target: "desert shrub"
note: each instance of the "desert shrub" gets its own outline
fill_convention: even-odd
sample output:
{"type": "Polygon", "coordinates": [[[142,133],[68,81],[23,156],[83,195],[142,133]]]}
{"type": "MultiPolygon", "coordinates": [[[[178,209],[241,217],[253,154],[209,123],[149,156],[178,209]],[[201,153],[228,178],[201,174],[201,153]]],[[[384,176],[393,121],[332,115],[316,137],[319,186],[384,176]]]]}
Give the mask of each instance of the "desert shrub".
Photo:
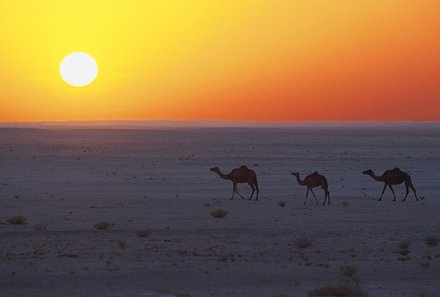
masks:
{"type": "Polygon", "coordinates": [[[399,248],[402,249],[408,249],[410,247],[411,243],[412,242],[408,240],[404,240],[399,243],[399,248]]]}
{"type": "Polygon", "coordinates": [[[313,297],[317,296],[340,297],[366,297],[369,295],[368,294],[359,288],[356,288],[344,285],[327,285],[329,286],[324,286],[313,290],[309,292],[308,296],[313,297]]]}
{"type": "Polygon", "coordinates": [[[27,224],[27,221],[26,217],[22,216],[15,216],[8,218],[7,221],[10,224],[18,225],[22,225],[27,224]]]}
{"type": "Polygon", "coordinates": [[[341,266],[340,268],[342,275],[349,277],[353,277],[358,271],[358,268],[353,266],[341,266]]]}
{"type": "Polygon", "coordinates": [[[281,207],[285,207],[286,205],[287,204],[283,201],[279,201],[281,202],[278,202],[278,205],[281,207]]]}
{"type": "Polygon", "coordinates": [[[406,256],[411,252],[407,249],[401,249],[399,253],[401,254],[399,255],[406,256]]]}
{"type": "Polygon", "coordinates": [[[124,240],[118,240],[118,245],[121,249],[125,249],[127,246],[127,242],[124,240]]]}
{"type": "Polygon", "coordinates": [[[348,206],[349,204],[349,202],[347,201],[343,201],[342,204],[344,206],[348,206]]]}
{"type": "Polygon", "coordinates": [[[425,238],[424,241],[427,246],[438,246],[440,242],[440,238],[439,238],[435,236],[429,236],[425,238]]]}
{"type": "Polygon", "coordinates": [[[142,237],[142,238],[147,237],[151,235],[151,231],[147,229],[142,229],[144,230],[139,230],[136,232],[137,236],[142,237]]]}
{"type": "Polygon", "coordinates": [[[306,249],[312,245],[313,241],[313,240],[305,238],[300,238],[296,240],[294,244],[295,244],[295,248],[296,247],[299,249],[306,249]]]}
{"type": "Polygon", "coordinates": [[[110,228],[111,226],[111,224],[107,222],[100,222],[96,224],[95,223],[95,228],[98,230],[106,230],[110,228]]]}
{"type": "Polygon", "coordinates": [[[220,209],[216,209],[218,210],[211,211],[211,216],[215,218],[221,218],[225,217],[228,213],[226,210],[220,209]]]}

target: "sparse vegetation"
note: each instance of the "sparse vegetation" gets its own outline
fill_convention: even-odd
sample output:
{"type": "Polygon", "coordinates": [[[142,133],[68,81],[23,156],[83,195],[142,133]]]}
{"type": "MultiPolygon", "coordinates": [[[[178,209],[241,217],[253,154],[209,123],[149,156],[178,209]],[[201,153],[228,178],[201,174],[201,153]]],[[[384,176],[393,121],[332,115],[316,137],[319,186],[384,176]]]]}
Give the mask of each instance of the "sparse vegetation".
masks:
{"type": "Polygon", "coordinates": [[[166,294],[170,293],[170,289],[166,288],[161,288],[158,290],[160,294],[166,294]]]}
{"type": "Polygon", "coordinates": [[[329,286],[324,286],[313,290],[313,291],[309,292],[308,296],[311,297],[319,296],[326,297],[324,296],[333,297],[366,297],[369,295],[368,294],[359,288],[356,288],[344,285],[327,285],[329,286]]]}
{"type": "Polygon", "coordinates": [[[211,216],[215,218],[221,218],[225,217],[228,213],[228,211],[221,209],[216,209],[218,210],[211,211],[211,216]]]}
{"type": "Polygon", "coordinates": [[[402,249],[408,249],[410,247],[411,243],[412,242],[408,240],[404,240],[399,243],[399,248],[402,249]]]}
{"type": "Polygon", "coordinates": [[[279,206],[284,208],[286,205],[287,204],[283,201],[282,201],[278,202],[278,204],[279,206]]]}
{"type": "Polygon", "coordinates": [[[424,241],[427,246],[438,246],[440,243],[440,238],[439,238],[436,236],[429,236],[425,238],[424,241]]]}
{"type": "Polygon", "coordinates": [[[310,247],[312,245],[313,241],[313,240],[305,238],[300,238],[296,240],[295,243],[294,242],[296,248],[301,249],[306,249],[310,247]]]}
{"type": "Polygon", "coordinates": [[[401,249],[399,253],[401,254],[399,255],[406,256],[411,252],[407,249],[401,249]]]}
{"type": "Polygon", "coordinates": [[[341,266],[340,269],[343,276],[352,277],[358,272],[358,268],[353,266],[349,266],[347,265],[345,266],[341,266]]]}
{"type": "Polygon", "coordinates": [[[48,230],[47,229],[47,225],[43,224],[36,224],[34,225],[33,226],[33,230],[36,231],[40,232],[48,230]]]}
{"type": "Polygon", "coordinates": [[[15,216],[8,218],[7,221],[9,224],[18,225],[22,225],[27,224],[27,220],[26,217],[22,216],[15,216]]]}
{"type": "Polygon", "coordinates": [[[136,232],[137,236],[144,238],[149,236],[151,235],[151,231],[147,229],[142,229],[144,230],[139,230],[136,232]]]}
{"type": "Polygon", "coordinates": [[[121,249],[125,249],[127,246],[127,242],[124,240],[118,240],[118,245],[121,249]]]}
{"type": "Polygon", "coordinates": [[[345,206],[349,206],[349,202],[347,201],[342,201],[342,205],[345,206]]]}
{"type": "Polygon", "coordinates": [[[96,224],[95,223],[95,228],[98,230],[106,230],[110,228],[111,226],[111,224],[107,222],[100,222],[96,224]]]}

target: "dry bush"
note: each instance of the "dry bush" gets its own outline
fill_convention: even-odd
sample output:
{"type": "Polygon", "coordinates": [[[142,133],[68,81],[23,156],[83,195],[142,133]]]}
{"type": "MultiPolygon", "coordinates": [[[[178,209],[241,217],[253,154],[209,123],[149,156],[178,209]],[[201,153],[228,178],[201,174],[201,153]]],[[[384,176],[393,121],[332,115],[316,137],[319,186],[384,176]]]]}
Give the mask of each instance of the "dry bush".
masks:
{"type": "Polygon", "coordinates": [[[366,297],[369,295],[368,294],[359,288],[351,287],[344,285],[327,285],[329,286],[325,286],[315,289],[307,294],[310,297],[320,296],[337,297],[366,297]]]}
{"type": "Polygon", "coordinates": [[[407,249],[401,249],[399,253],[401,254],[399,255],[406,256],[411,252],[407,249]]]}
{"type": "Polygon", "coordinates": [[[167,288],[159,288],[158,292],[162,294],[166,294],[170,293],[171,290],[167,288]]]}
{"type": "Polygon", "coordinates": [[[348,266],[349,265],[345,266],[341,266],[340,268],[342,275],[349,277],[353,277],[358,271],[358,268],[353,266],[348,266]]]}
{"type": "Polygon", "coordinates": [[[402,249],[408,249],[410,247],[411,243],[412,242],[408,240],[404,240],[399,243],[399,248],[402,249]]]}
{"type": "Polygon", "coordinates": [[[33,225],[33,230],[36,231],[43,232],[41,231],[46,231],[47,229],[47,225],[45,224],[37,224],[33,225]]]}
{"type": "Polygon", "coordinates": [[[301,249],[306,249],[312,245],[313,241],[313,240],[305,238],[300,238],[296,240],[295,243],[294,242],[296,248],[301,249]]]}
{"type": "Polygon", "coordinates": [[[22,225],[27,224],[27,221],[26,217],[22,216],[15,216],[8,218],[7,221],[10,224],[18,225],[22,225]]]}
{"type": "Polygon", "coordinates": [[[283,201],[279,201],[281,202],[278,202],[278,205],[281,207],[285,207],[286,205],[287,204],[283,201]]]}
{"type": "Polygon", "coordinates": [[[96,224],[95,223],[95,228],[98,230],[106,230],[110,228],[111,226],[111,224],[107,222],[100,222],[96,224]]]}
{"type": "Polygon", "coordinates": [[[221,218],[225,217],[228,213],[228,211],[221,209],[216,209],[218,210],[211,211],[211,216],[215,218],[221,218]]]}
{"type": "Polygon", "coordinates": [[[440,243],[440,238],[439,238],[435,236],[429,236],[425,238],[424,241],[427,246],[438,246],[440,243]]]}
{"type": "Polygon", "coordinates": [[[127,242],[124,240],[118,240],[118,245],[121,249],[125,249],[127,246],[127,242]]]}
{"type": "Polygon", "coordinates": [[[145,230],[139,230],[136,232],[137,236],[144,238],[149,236],[151,235],[151,231],[147,229],[143,229],[145,230]]]}

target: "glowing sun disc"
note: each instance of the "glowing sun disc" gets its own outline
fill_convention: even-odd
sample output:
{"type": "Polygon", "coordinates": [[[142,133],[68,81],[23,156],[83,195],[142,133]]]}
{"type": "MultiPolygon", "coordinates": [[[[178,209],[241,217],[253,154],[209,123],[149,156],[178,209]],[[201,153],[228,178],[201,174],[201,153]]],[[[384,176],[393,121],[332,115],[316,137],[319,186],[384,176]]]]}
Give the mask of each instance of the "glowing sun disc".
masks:
{"type": "Polygon", "coordinates": [[[79,87],[83,87],[88,85],[93,82],[96,78],[98,73],[98,66],[96,62],[93,57],[85,53],[81,52],[75,52],[66,56],[62,61],[59,69],[62,79],[68,84],[72,86],[79,87]]]}

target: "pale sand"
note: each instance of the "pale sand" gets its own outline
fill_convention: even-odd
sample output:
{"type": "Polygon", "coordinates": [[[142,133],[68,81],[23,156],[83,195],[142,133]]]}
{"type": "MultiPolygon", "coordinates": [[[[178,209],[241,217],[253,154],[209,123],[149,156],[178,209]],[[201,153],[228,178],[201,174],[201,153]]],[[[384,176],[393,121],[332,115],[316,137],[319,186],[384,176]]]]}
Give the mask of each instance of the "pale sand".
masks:
{"type": "MultiPolygon", "coordinates": [[[[440,247],[427,247],[423,240],[428,236],[440,236],[440,128],[437,124],[424,127],[406,125],[402,127],[302,127],[287,129],[191,129],[152,131],[144,130],[64,130],[0,129],[0,289],[0,296],[154,296],[161,291],[163,296],[306,296],[309,291],[326,284],[356,283],[371,296],[440,296],[440,247]],[[226,172],[245,163],[257,172],[261,192],[259,201],[230,200],[232,185],[208,170],[216,165],[226,172]],[[405,195],[403,185],[394,187],[399,201],[392,202],[392,194],[388,189],[382,202],[376,201],[383,185],[360,173],[370,167],[379,174],[395,165],[410,173],[419,196],[426,198],[416,203],[412,192],[405,203],[399,200],[405,195]],[[328,177],[333,205],[315,207],[312,197],[304,207],[305,188],[298,186],[289,173],[295,170],[304,175],[317,170],[328,177]],[[295,240],[303,237],[313,240],[312,246],[301,251],[294,246],[295,240]],[[341,265],[357,266],[356,280],[341,274],[341,265]],[[16,215],[26,216],[28,225],[8,225],[5,220],[16,215]],[[400,254],[399,243],[404,240],[411,241],[407,258],[400,254]],[[95,231],[94,224],[103,221],[115,224],[107,231],[95,231]],[[212,218],[209,213],[220,207],[230,212],[223,218],[212,218]],[[140,238],[135,232],[141,229],[151,229],[150,237],[140,238]],[[35,224],[47,225],[47,231],[34,231],[35,224]],[[287,202],[284,209],[277,204],[281,201],[287,202]]],[[[250,194],[246,185],[239,185],[240,192],[250,194]]],[[[322,201],[324,193],[316,188],[317,197],[322,201]]]]}

